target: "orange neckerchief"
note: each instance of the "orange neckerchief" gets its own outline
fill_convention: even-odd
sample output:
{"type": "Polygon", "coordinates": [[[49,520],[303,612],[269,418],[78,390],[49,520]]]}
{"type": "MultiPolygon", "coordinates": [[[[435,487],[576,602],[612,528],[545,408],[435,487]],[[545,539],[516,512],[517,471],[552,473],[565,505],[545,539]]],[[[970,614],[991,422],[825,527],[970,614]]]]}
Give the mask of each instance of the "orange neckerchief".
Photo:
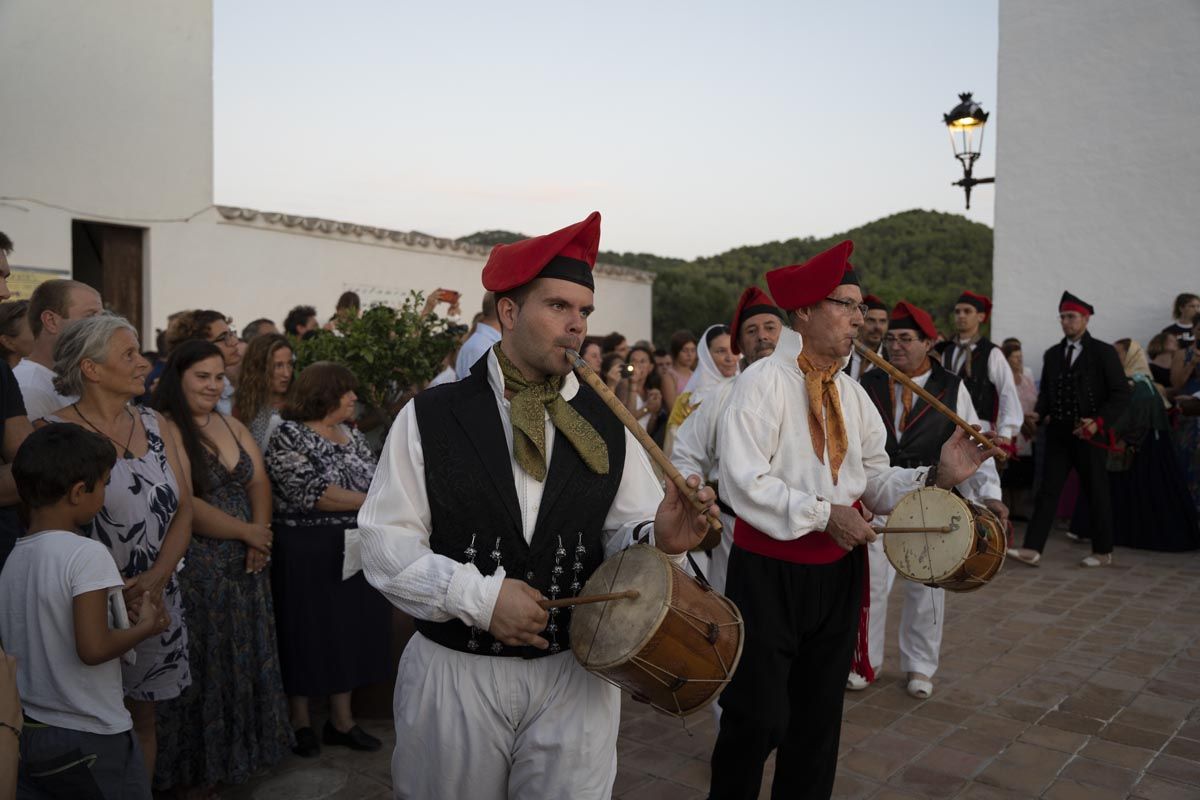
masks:
{"type": "MultiPolygon", "coordinates": [[[[898,431],[902,433],[908,428],[908,418],[914,403],[914,394],[911,388],[906,384],[902,384],[902,399],[903,411],[898,431]]],[[[918,371],[909,377],[915,378],[928,373],[931,369],[931,359],[927,356],[918,371]]],[[[895,380],[889,377],[889,396],[895,398],[895,380]]]]}
{"type": "Polygon", "coordinates": [[[816,369],[803,351],[797,358],[797,364],[804,377],[809,406],[809,422],[811,442],[818,459],[825,464],[824,455],[828,438],[829,465],[834,485],[837,484],[839,470],[848,449],[848,441],[836,379],[837,374],[841,371],[841,365],[836,362],[824,371],[816,369]]]}

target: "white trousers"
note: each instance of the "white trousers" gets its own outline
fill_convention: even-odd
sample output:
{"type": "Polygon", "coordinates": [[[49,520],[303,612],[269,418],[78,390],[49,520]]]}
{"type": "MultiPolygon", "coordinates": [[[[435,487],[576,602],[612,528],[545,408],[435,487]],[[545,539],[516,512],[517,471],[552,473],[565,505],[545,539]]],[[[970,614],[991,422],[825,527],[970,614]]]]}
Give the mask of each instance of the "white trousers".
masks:
{"type": "Polygon", "coordinates": [[[581,668],[570,651],[531,660],[471,655],[440,646],[418,633],[407,644],[399,665],[394,701],[396,744],[391,765],[395,797],[416,800],[484,800],[572,798],[610,798],[616,772],[616,743],[620,713],[619,690],[581,668]]]}
{"type": "MultiPolygon", "coordinates": [[[[900,579],[900,598],[903,605],[899,629],[900,668],[903,673],[914,672],[932,677],[937,670],[944,624],[945,592],[907,579],[900,579]]],[[[888,560],[883,548],[884,537],[880,536],[872,543],[868,545],[871,589],[868,635],[868,656],[873,669],[878,673],[883,665],[888,600],[896,580],[897,573],[888,560]]]]}

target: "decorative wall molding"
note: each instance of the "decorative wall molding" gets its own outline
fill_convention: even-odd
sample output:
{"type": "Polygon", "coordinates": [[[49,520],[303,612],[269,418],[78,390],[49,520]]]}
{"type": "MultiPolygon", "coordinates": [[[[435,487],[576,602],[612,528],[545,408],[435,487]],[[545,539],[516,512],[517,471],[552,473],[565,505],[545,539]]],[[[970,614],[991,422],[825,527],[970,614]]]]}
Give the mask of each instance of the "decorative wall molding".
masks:
{"type": "MultiPolygon", "coordinates": [[[[374,244],[397,245],[413,248],[446,252],[485,259],[491,251],[491,246],[462,243],[452,239],[436,237],[416,231],[400,231],[322,218],[261,211],[251,208],[217,205],[216,210],[226,221],[255,227],[262,225],[296,230],[343,240],[367,240],[374,244]]],[[[652,272],[626,267],[597,263],[595,272],[606,277],[642,283],[653,283],[655,277],[652,272]]]]}

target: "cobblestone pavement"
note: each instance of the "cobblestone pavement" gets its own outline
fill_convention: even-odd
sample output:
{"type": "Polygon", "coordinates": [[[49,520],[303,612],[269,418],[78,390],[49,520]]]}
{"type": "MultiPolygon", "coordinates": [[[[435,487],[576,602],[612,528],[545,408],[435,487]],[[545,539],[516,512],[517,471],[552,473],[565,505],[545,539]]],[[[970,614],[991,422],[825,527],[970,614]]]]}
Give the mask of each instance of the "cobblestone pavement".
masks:
{"type": "MultiPolygon", "coordinates": [[[[1113,567],[1085,571],[1075,565],[1088,550],[1055,533],[1039,569],[1009,562],[993,582],[976,593],[948,596],[942,659],[932,699],[921,702],[906,695],[896,653],[897,596],[889,622],[887,658],[881,678],[865,691],[846,694],[836,798],[1032,798],[1104,800],[1108,798],[1200,799],[1200,554],[1167,554],[1118,549],[1113,567]]],[[[618,746],[619,764],[614,796],[623,800],[668,800],[706,797],[715,724],[709,712],[694,715],[686,726],[626,700],[618,746]]],[[[363,725],[385,740],[384,753],[362,754],[327,748],[315,762],[291,758],[269,775],[221,794],[222,798],[307,799],[389,797],[390,725],[382,720],[363,725]]],[[[769,762],[762,797],[768,797],[773,765],[769,762]]]]}

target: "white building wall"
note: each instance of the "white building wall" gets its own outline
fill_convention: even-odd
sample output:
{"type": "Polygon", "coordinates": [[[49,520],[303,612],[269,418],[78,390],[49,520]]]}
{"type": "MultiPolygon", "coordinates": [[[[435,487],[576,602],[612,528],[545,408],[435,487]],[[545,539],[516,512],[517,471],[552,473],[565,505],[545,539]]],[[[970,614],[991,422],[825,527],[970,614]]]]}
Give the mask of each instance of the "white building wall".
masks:
{"type": "Polygon", "coordinates": [[[1058,297],[1065,288],[1093,304],[1098,310],[1088,330],[1108,342],[1129,335],[1144,344],[1170,321],[1170,302],[1181,291],[1200,292],[1200,145],[1200,4],[1194,0],[1004,0],[1000,5],[997,119],[1003,122],[997,141],[994,279],[994,340],[1016,335],[1024,341],[1025,359],[1037,372],[1043,351],[1062,337],[1056,318],[1058,297]]]}
{"type": "Polygon", "coordinates": [[[30,198],[93,215],[118,218],[165,219],[184,218],[210,205],[213,193],[212,12],[210,0],[52,0],[2,0],[0,8],[0,196],[30,198]]]}
{"type": "MultiPolygon", "coordinates": [[[[147,264],[145,292],[148,302],[143,340],[150,349],[155,328],[165,328],[168,314],[184,309],[213,307],[233,317],[236,329],[261,316],[280,323],[294,305],[313,305],[323,321],[332,315],[337,297],[347,289],[358,291],[367,306],[377,301],[398,305],[411,289],[427,294],[438,287],[460,291],[463,322],[468,323],[482,302],[481,272],[486,259],[487,248],[456,249],[449,242],[416,236],[412,245],[367,233],[344,233],[307,230],[299,224],[266,223],[261,214],[250,220],[228,220],[214,207],[187,223],[157,223],[146,226],[145,252],[147,264]]],[[[70,272],[72,214],[30,203],[0,203],[0,228],[14,239],[13,265],[70,272]]],[[[590,321],[590,332],[604,334],[617,329],[633,340],[651,337],[651,284],[646,273],[601,266],[596,269],[596,311],[590,321]]]]}

